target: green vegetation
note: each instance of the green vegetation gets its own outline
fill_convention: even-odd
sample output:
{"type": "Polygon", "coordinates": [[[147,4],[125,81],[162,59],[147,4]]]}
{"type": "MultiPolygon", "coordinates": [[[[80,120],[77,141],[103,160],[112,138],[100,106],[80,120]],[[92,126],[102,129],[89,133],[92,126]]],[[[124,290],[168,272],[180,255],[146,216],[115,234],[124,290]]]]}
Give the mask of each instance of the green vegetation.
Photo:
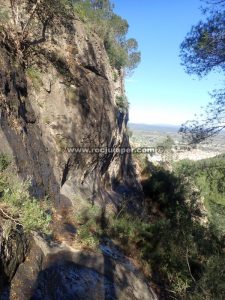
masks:
{"type": "MultiPolygon", "coordinates": [[[[225,70],[225,59],[224,55],[225,47],[224,41],[225,35],[225,25],[224,21],[225,15],[225,1],[204,0],[205,4],[206,4],[203,10],[204,16],[204,21],[200,21],[197,25],[192,27],[191,31],[187,35],[181,46],[181,60],[188,74],[195,74],[202,77],[213,71],[219,71],[223,74],[225,70]]],[[[224,115],[225,95],[225,90],[223,89],[213,91],[211,95],[212,99],[212,102],[208,104],[203,114],[199,115],[197,120],[189,121],[181,127],[181,132],[185,133],[187,138],[193,143],[197,143],[211,137],[216,135],[225,127],[224,124],[225,119],[224,115]]]]}
{"type": "Polygon", "coordinates": [[[97,1],[83,0],[85,1],[80,0],[75,3],[74,6],[75,11],[90,30],[95,32],[104,42],[105,48],[108,54],[111,65],[115,68],[119,70],[123,68],[129,73],[139,64],[141,58],[140,54],[141,53],[137,51],[138,47],[137,41],[134,39],[126,39],[127,34],[129,25],[126,20],[117,15],[113,11],[113,6],[109,0],[101,0],[97,1]]]}
{"type": "MultiPolygon", "coordinates": [[[[46,41],[46,33],[48,29],[53,29],[56,33],[61,25],[65,27],[71,25],[71,22],[74,0],[61,0],[57,1],[51,0],[25,0],[23,1],[10,1],[9,16],[10,16],[9,20],[5,17],[0,19],[1,34],[4,38],[4,42],[12,49],[14,55],[21,59],[27,60],[27,58],[31,55],[30,48],[34,47],[46,41]]],[[[4,10],[7,5],[2,4],[2,12],[5,16],[4,10]]]]}
{"type": "Polygon", "coordinates": [[[177,173],[187,177],[196,185],[199,190],[200,194],[204,197],[204,205],[206,206],[211,222],[218,231],[218,234],[221,235],[225,234],[225,175],[224,171],[225,169],[225,158],[223,154],[214,158],[202,160],[197,162],[188,161],[188,160],[181,161],[177,163],[175,167],[177,173]]]}
{"type": "MultiPolygon", "coordinates": [[[[104,210],[96,207],[87,207],[76,216],[79,239],[86,246],[96,250],[104,237],[111,239],[128,255],[138,260],[151,280],[160,286],[161,294],[159,299],[197,299],[222,300],[225,296],[225,267],[224,262],[225,234],[216,227],[211,217],[208,223],[203,207],[202,199],[204,187],[199,191],[192,179],[196,177],[196,185],[201,175],[207,172],[205,168],[198,171],[198,163],[185,161],[178,163],[173,173],[145,162],[144,179],[142,183],[145,195],[145,216],[142,217],[128,214],[125,209],[114,215],[110,214],[106,216],[104,210]]],[[[218,184],[222,179],[218,174],[218,184]]],[[[225,166],[225,158],[218,158],[223,160],[225,166]]]]}
{"type": "Polygon", "coordinates": [[[26,69],[26,73],[27,75],[31,80],[34,87],[36,91],[39,91],[41,86],[43,86],[43,83],[41,77],[41,73],[37,68],[33,67],[30,67],[26,69]]]}
{"type": "Polygon", "coordinates": [[[120,111],[126,113],[128,111],[129,107],[129,103],[127,98],[124,94],[123,96],[117,96],[116,99],[116,104],[120,111]]]}
{"type": "Polygon", "coordinates": [[[16,177],[7,172],[7,166],[9,165],[9,161],[4,154],[0,154],[0,159],[0,212],[2,216],[22,226],[25,232],[36,231],[43,234],[50,234],[50,225],[51,217],[49,213],[47,213],[48,208],[46,202],[47,201],[40,201],[30,196],[29,191],[30,183],[27,181],[23,182],[16,177]]]}
{"type": "Polygon", "coordinates": [[[73,103],[77,103],[75,102],[79,100],[79,98],[78,91],[75,89],[71,87],[67,87],[65,91],[66,95],[66,99],[69,99],[67,100],[73,103]]]}
{"type": "Polygon", "coordinates": [[[164,149],[165,151],[169,150],[167,151],[171,151],[173,146],[175,145],[175,143],[173,139],[168,135],[167,136],[164,141],[160,144],[164,149]]]}
{"type": "Polygon", "coordinates": [[[164,161],[167,162],[171,162],[173,159],[173,147],[175,144],[174,140],[168,135],[162,142],[156,145],[157,151],[161,154],[164,161]]]}
{"type": "Polygon", "coordinates": [[[16,55],[26,60],[32,53],[30,49],[36,47],[47,40],[46,36],[46,32],[51,29],[55,33],[59,33],[59,28],[63,26],[73,32],[74,30],[74,23],[73,23],[76,13],[85,24],[88,32],[94,32],[102,39],[110,61],[111,65],[118,70],[125,69],[127,73],[131,72],[140,62],[140,53],[138,50],[138,45],[136,39],[127,39],[128,26],[128,22],[113,12],[113,6],[109,0],[62,0],[58,1],[50,0],[24,0],[22,4],[15,1],[11,1],[10,13],[5,10],[4,5],[0,10],[0,25],[6,42],[11,45],[14,50],[16,55]],[[13,23],[12,27],[9,23],[10,19],[13,23]],[[9,14],[11,18],[8,18],[9,14]]]}
{"type": "Polygon", "coordinates": [[[11,160],[9,156],[3,153],[1,153],[0,156],[0,172],[4,171],[10,164],[10,162],[11,160]]]}
{"type": "MultiPolygon", "coordinates": [[[[197,246],[201,246],[197,253],[197,262],[201,271],[194,281],[195,289],[198,293],[189,299],[225,299],[225,293],[225,211],[225,171],[225,156],[218,156],[218,157],[197,162],[187,161],[182,161],[175,165],[175,172],[176,176],[183,179],[187,186],[195,186],[197,199],[201,199],[206,207],[209,221],[203,236],[199,229],[194,231],[198,234],[197,246]]],[[[200,21],[197,25],[192,27],[181,46],[181,54],[182,62],[188,74],[195,74],[202,77],[215,70],[225,72],[224,64],[225,60],[224,53],[225,48],[224,39],[224,33],[225,25],[224,21],[225,13],[225,1],[205,0],[206,5],[202,11],[205,15],[204,21],[200,21]]],[[[222,88],[221,90],[215,90],[211,95],[213,100],[206,108],[204,113],[197,120],[189,121],[182,125],[180,130],[191,143],[196,144],[210,137],[214,136],[224,129],[224,116],[225,92],[222,88]]],[[[204,209],[199,207],[199,214],[204,209]]]]}
{"type": "MultiPolygon", "coordinates": [[[[193,176],[193,170],[185,162],[183,166],[179,166],[174,172],[169,172],[160,167],[155,167],[149,164],[149,177],[143,181],[143,186],[146,199],[146,209],[147,219],[137,221],[133,218],[129,218],[131,225],[128,223],[116,230],[121,236],[121,228],[126,236],[132,237],[130,241],[128,239],[128,244],[134,245],[141,255],[141,259],[147,262],[152,279],[161,286],[169,297],[179,299],[224,299],[225,293],[225,285],[224,281],[225,277],[224,261],[225,255],[224,251],[225,241],[223,231],[218,232],[218,228],[215,227],[215,219],[210,218],[209,223],[205,223],[206,216],[203,207],[202,199],[204,188],[198,190],[192,180],[193,176]]],[[[218,174],[217,178],[218,182],[222,179],[218,174]]],[[[196,168],[195,163],[191,165],[196,168]]],[[[204,167],[203,172],[207,173],[204,167]]],[[[218,193],[218,188],[214,190],[218,193]]],[[[218,194],[214,194],[215,199],[218,194]]],[[[195,178],[198,179],[198,173],[195,178]]]]}
{"type": "Polygon", "coordinates": [[[88,207],[83,207],[76,215],[76,221],[79,225],[78,234],[79,241],[86,247],[91,249],[95,249],[96,250],[99,244],[99,236],[101,236],[102,232],[100,225],[101,211],[101,209],[95,206],[86,206],[88,207]]]}
{"type": "Polygon", "coordinates": [[[113,79],[115,83],[118,79],[118,74],[115,70],[113,73],[113,79]]]}

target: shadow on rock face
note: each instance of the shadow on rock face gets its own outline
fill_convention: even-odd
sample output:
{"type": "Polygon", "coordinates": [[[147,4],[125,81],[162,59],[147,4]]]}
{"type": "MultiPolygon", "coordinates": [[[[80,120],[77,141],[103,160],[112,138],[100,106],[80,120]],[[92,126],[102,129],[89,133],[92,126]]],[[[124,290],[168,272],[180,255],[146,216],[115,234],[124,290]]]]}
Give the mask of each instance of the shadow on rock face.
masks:
{"type": "Polygon", "coordinates": [[[121,251],[111,240],[106,237],[101,239],[99,247],[99,252],[95,252],[73,249],[64,244],[48,246],[42,238],[36,236],[27,258],[19,267],[11,283],[4,296],[0,295],[0,300],[99,300],[158,300],[144,276],[135,266],[121,251]]]}
{"type": "Polygon", "coordinates": [[[106,278],[101,274],[94,270],[89,268],[80,266],[72,262],[67,261],[60,264],[56,264],[50,267],[39,273],[37,284],[36,288],[30,300],[70,300],[81,299],[79,300],[87,299],[91,300],[102,299],[112,300],[117,299],[115,293],[114,283],[110,279],[106,278]]]}

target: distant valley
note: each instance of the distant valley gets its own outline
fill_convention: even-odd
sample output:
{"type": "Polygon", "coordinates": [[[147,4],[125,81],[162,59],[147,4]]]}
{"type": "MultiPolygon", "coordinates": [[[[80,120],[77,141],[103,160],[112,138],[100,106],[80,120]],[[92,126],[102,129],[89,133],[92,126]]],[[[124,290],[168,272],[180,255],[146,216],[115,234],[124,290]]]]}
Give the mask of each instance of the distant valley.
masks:
{"type": "MultiPolygon", "coordinates": [[[[193,160],[198,160],[213,157],[220,154],[225,153],[225,132],[223,131],[218,135],[210,140],[200,144],[193,148],[188,147],[188,146],[179,130],[180,127],[175,125],[161,124],[157,125],[151,124],[147,124],[129,123],[130,137],[131,144],[134,148],[137,147],[156,147],[162,144],[168,136],[174,141],[174,145],[173,150],[174,154],[173,159],[176,160],[188,159],[193,160]]],[[[162,160],[162,157],[156,153],[152,159],[158,160],[162,160]]]]}

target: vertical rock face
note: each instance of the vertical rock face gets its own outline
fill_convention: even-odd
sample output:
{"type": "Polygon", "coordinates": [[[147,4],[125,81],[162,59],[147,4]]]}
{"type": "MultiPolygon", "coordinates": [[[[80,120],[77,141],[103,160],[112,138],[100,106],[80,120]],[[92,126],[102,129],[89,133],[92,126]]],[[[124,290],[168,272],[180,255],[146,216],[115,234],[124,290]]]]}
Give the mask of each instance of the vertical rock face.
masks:
{"type": "Polygon", "coordinates": [[[10,297],[3,299],[18,300],[25,300],[30,299],[37,300],[47,299],[45,300],[60,299],[90,299],[94,300],[98,299],[127,300],[131,299],[136,300],[156,300],[158,299],[151,287],[149,282],[145,279],[143,275],[134,264],[117,250],[111,252],[107,247],[99,253],[95,253],[83,250],[74,250],[65,246],[60,247],[57,245],[49,247],[41,238],[36,236],[30,243],[31,249],[26,259],[19,267],[10,285],[10,297]]]}
{"type": "Polygon", "coordinates": [[[92,201],[117,204],[127,196],[133,206],[140,207],[141,190],[134,171],[130,153],[104,152],[105,148],[129,148],[129,140],[126,132],[127,114],[118,110],[115,102],[116,96],[124,95],[123,78],[119,72],[112,69],[102,41],[93,33],[86,33],[83,23],[77,20],[69,28],[64,30],[55,38],[50,36],[44,43],[39,45],[26,70],[13,58],[9,48],[1,41],[0,97],[1,113],[1,140],[0,151],[9,152],[14,156],[18,169],[19,174],[24,178],[28,176],[32,178],[32,192],[38,197],[49,195],[54,201],[56,205],[67,205],[74,204],[81,199],[92,201]],[[118,76],[112,76],[116,72],[118,76]],[[136,200],[132,200],[135,194],[136,200]]]}
{"type": "MultiPolygon", "coordinates": [[[[6,41],[4,35],[0,33],[0,152],[7,153],[13,158],[19,176],[23,179],[31,179],[31,193],[38,198],[48,196],[56,207],[76,206],[82,201],[86,201],[116,208],[123,201],[136,212],[141,211],[142,192],[134,170],[127,131],[128,114],[117,107],[115,98],[124,96],[123,73],[112,69],[102,41],[96,34],[85,29],[85,25],[78,19],[59,29],[57,33],[48,32],[45,40],[29,50],[25,60],[16,55],[12,45],[6,41]]],[[[96,288],[95,282],[103,286],[96,298],[102,299],[112,295],[111,299],[117,299],[115,292],[122,295],[120,299],[155,299],[146,282],[139,281],[139,274],[104,254],[100,255],[93,255],[93,266],[85,265],[91,257],[88,252],[83,260],[83,252],[77,254],[68,247],[62,249],[60,245],[54,248],[41,247],[39,242],[34,241],[28,254],[27,240],[21,228],[3,229],[4,222],[0,219],[0,299],[31,299],[33,291],[33,300],[49,296],[42,290],[47,282],[41,276],[51,276],[52,272],[56,274],[57,280],[49,280],[50,287],[49,292],[54,294],[57,289],[62,289],[59,299],[64,299],[64,285],[69,299],[73,299],[74,289],[80,289],[79,279],[73,282],[73,275],[80,272],[80,279],[84,278],[80,299],[86,299],[96,288]],[[42,264],[55,251],[56,266],[42,264]],[[10,282],[10,297],[9,290],[1,294],[1,288],[10,282]],[[90,287],[86,290],[86,278],[94,279],[90,287]],[[65,255],[65,265],[57,265],[65,255]],[[67,272],[71,274],[65,282],[67,272]],[[73,283],[73,289],[68,287],[73,283]],[[100,266],[95,267],[97,261],[100,266]],[[112,278],[108,279],[111,273],[112,278]],[[112,265],[114,270],[112,275],[112,265]]]]}
{"type": "Polygon", "coordinates": [[[16,272],[18,267],[23,261],[25,257],[28,247],[28,242],[25,235],[23,234],[22,230],[11,221],[7,221],[0,218],[0,225],[1,223],[0,230],[0,298],[2,295],[4,290],[5,292],[7,286],[12,279],[16,272]]]}

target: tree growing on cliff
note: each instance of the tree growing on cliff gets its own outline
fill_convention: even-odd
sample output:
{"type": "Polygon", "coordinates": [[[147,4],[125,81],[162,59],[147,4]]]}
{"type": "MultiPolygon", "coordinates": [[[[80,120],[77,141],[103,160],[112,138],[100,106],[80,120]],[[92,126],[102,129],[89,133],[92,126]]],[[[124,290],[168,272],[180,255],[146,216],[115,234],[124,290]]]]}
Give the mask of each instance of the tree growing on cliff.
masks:
{"type": "MultiPolygon", "coordinates": [[[[225,0],[218,1],[212,0],[210,1],[206,1],[208,5],[204,11],[207,16],[206,22],[201,21],[195,26],[193,26],[181,46],[181,54],[182,62],[186,69],[187,73],[192,74],[196,74],[200,77],[207,75],[210,71],[217,70],[221,71],[223,74],[225,71],[225,0]]],[[[219,133],[223,129],[225,128],[225,90],[221,89],[213,92],[211,95],[213,101],[206,106],[205,114],[200,119],[186,122],[188,123],[183,124],[180,131],[186,134],[186,135],[192,143],[197,143],[202,141],[219,133]]]]}
{"type": "Polygon", "coordinates": [[[98,34],[103,41],[106,50],[108,54],[109,59],[112,66],[119,70],[124,68],[127,73],[131,72],[139,63],[141,59],[141,55],[138,49],[138,42],[134,39],[127,39],[127,34],[129,27],[128,21],[122,18],[113,12],[114,5],[108,0],[81,0],[74,4],[75,11],[84,22],[91,25],[91,30],[98,34]]]}
{"type": "Polygon", "coordinates": [[[113,6],[109,0],[90,0],[91,4],[93,8],[93,9],[97,10],[98,9],[110,12],[111,14],[113,10],[113,6]]]}
{"type": "Polygon", "coordinates": [[[141,58],[141,54],[138,50],[138,45],[137,41],[133,38],[127,39],[126,37],[129,27],[127,21],[123,19],[119,16],[114,14],[109,21],[108,31],[104,39],[104,43],[111,63],[114,67],[118,69],[125,68],[127,74],[137,67],[140,62],[141,58]]]}
{"type": "Polygon", "coordinates": [[[46,41],[48,34],[59,31],[62,26],[69,28],[73,28],[73,21],[75,17],[74,12],[80,16],[81,20],[85,23],[87,28],[98,34],[103,41],[112,66],[119,70],[124,69],[128,72],[132,71],[138,64],[141,58],[136,39],[126,39],[129,26],[126,20],[117,15],[113,11],[113,6],[110,0],[8,0],[8,3],[2,5],[5,6],[0,22],[1,34],[5,40],[22,60],[24,56],[30,48],[38,45],[46,41]],[[8,18],[5,17],[8,13],[8,18]]]}

